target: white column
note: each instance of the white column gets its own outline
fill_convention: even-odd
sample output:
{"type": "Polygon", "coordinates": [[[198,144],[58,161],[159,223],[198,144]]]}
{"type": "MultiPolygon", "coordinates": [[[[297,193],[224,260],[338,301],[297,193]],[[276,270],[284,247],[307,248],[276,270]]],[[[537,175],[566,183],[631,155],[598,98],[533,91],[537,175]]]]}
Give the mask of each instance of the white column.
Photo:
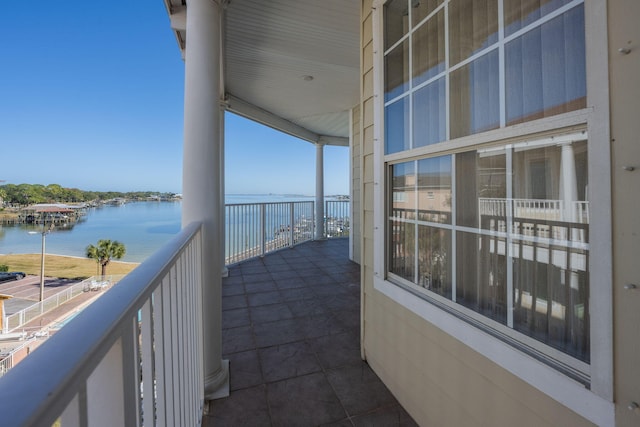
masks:
{"type": "MultiPolygon", "coordinates": [[[[219,224],[220,230],[220,254],[222,258],[221,264],[222,272],[222,277],[228,277],[229,271],[225,264],[226,238],[225,232],[226,230],[226,218],[225,195],[225,156],[224,152],[225,146],[225,113],[224,108],[221,107],[220,118],[220,164],[219,168],[221,193],[220,194],[221,199],[220,208],[219,224]]],[[[224,85],[221,83],[221,90],[224,91],[224,85]]]]}
{"type": "Polygon", "coordinates": [[[222,199],[220,166],[222,142],[220,128],[221,121],[220,96],[220,33],[221,23],[219,5],[212,0],[189,0],[187,7],[187,39],[185,55],[185,95],[182,226],[195,221],[203,223],[202,273],[203,287],[203,314],[205,389],[205,400],[228,395],[228,362],[222,360],[221,304],[221,275],[222,265],[220,225],[221,203],[222,199]]]}
{"type": "Polygon", "coordinates": [[[574,152],[572,142],[561,143],[561,156],[560,191],[560,198],[563,202],[563,221],[574,222],[576,221],[576,210],[574,205],[577,200],[577,184],[574,152]]]}
{"type": "Polygon", "coordinates": [[[324,230],[324,178],[323,155],[324,144],[318,143],[316,145],[316,202],[315,211],[316,222],[315,239],[320,240],[325,237],[324,230]]]}

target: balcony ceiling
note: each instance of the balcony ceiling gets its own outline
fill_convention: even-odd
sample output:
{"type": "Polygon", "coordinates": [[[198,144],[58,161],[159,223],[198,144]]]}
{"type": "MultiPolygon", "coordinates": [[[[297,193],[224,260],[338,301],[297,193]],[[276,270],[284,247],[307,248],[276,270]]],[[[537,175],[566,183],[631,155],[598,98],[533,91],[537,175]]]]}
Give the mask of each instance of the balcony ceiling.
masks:
{"type": "MultiPolygon", "coordinates": [[[[228,110],[309,141],[337,145],[347,145],[349,133],[349,110],[359,102],[359,2],[352,0],[232,0],[225,5],[225,21],[224,50],[227,104],[228,110]]],[[[185,0],[164,0],[182,53],[188,40],[184,24],[185,0]]]]}

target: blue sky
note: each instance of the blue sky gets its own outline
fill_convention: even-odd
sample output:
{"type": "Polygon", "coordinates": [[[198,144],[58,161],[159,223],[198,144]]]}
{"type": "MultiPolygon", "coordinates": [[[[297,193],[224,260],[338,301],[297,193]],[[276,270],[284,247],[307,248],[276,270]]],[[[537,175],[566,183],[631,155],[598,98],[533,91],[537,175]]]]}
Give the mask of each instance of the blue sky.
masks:
{"type": "MultiPolygon", "coordinates": [[[[162,0],[130,0],[122,8],[112,2],[77,0],[58,2],[39,0],[21,0],[3,4],[3,21],[0,30],[3,46],[1,51],[0,94],[0,179],[10,183],[52,184],[98,191],[127,191],[146,190],[181,192],[184,66],[162,0]]],[[[232,194],[288,193],[312,195],[315,190],[315,147],[308,143],[227,113],[226,132],[226,191],[232,194]]],[[[348,194],[348,149],[343,147],[325,147],[325,194],[348,194]]]]}

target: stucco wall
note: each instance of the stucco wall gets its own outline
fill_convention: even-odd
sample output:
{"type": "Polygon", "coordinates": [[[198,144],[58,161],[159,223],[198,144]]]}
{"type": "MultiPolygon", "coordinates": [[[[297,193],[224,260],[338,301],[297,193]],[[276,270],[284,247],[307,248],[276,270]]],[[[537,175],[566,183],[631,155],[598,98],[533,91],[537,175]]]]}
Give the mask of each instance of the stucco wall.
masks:
{"type": "MultiPolygon", "coordinates": [[[[374,246],[385,244],[374,240],[374,175],[373,88],[372,1],[363,0],[361,17],[362,29],[361,49],[362,93],[362,224],[363,354],[370,365],[419,424],[426,426],[591,426],[591,423],[468,347],[386,297],[374,289],[373,278],[374,246]]],[[[632,209],[626,218],[637,226],[638,216],[632,209]]],[[[636,308],[634,325],[638,325],[637,303],[629,303],[629,312],[636,308]]],[[[627,381],[627,388],[638,387],[637,376],[627,381]]],[[[634,246],[628,246],[629,254],[639,254],[637,239],[634,246]]],[[[635,328],[635,345],[637,350],[637,326],[627,326],[628,335],[635,328]]],[[[640,97],[636,91],[633,95],[627,94],[630,102],[636,102],[640,97]]],[[[636,82],[640,71],[635,67],[636,82]]],[[[639,173],[628,179],[638,180],[639,173]]],[[[638,360],[638,353],[628,354],[638,360]]],[[[638,182],[633,181],[634,186],[629,188],[638,188],[638,182]]],[[[637,194],[632,203],[638,204],[637,194]]],[[[627,363],[631,370],[631,356],[627,363]]],[[[630,19],[629,25],[638,20],[630,19]]]]}

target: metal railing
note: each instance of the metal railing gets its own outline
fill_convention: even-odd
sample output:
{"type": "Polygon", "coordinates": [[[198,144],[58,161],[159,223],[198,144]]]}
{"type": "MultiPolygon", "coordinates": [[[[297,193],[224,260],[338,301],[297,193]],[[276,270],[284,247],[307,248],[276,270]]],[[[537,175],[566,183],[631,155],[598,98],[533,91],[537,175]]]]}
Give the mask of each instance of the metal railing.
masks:
{"type": "Polygon", "coordinates": [[[225,264],[230,265],[251,258],[261,256],[273,251],[286,247],[290,247],[314,238],[314,201],[306,202],[288,202],[241,204],[225,204],[225,219],[226,223],[225,232],[225,264]]]}
{"type": "Polygon", "coordinates": [[[86,279],[81,282],[70,286],[60,292],[15,313],[6,317],[3,333],[12,332],[36,318],[56,308],[62,304],[83,293],[89,291],[105,290],[116,283],[124,277],[124,275],[108,275],[106,276],[96,276],[86,279]]]}
{"type": "Polygon", "coordinates": [[[202,339],[202,280],[201,273],[202,241],[200,224],[190,224],[158,251],[92,304],[91,309],[82,311],[75,319],[42,344],[40,348],[8,372],[0,381],[0,411],[3,425],[18,426],[42,426],[129,425],[201,425],[204,400],[203,346],[202,339]]]}
{"type": "Polygon", "coordinates": [[[324,233],[325,237],[344,237],[349,236],[350,228],[350,202],[347,200],[325,200],[325,214],[324,233]]]}
{"type": "MultiPolygon", "coordinates": [[[[225,205],[225,265],[231,265],[254,257],[263,256],[267,253],[314,239],[315,221],[314,201],[301,201],[299,202],[288,202],[229,204],[225,205]]],[[[326,200],[325,207],[324,236],[329,237],[343,237],[349,235],[350,219],[350,202],[346,200],[326,200]]]]}

